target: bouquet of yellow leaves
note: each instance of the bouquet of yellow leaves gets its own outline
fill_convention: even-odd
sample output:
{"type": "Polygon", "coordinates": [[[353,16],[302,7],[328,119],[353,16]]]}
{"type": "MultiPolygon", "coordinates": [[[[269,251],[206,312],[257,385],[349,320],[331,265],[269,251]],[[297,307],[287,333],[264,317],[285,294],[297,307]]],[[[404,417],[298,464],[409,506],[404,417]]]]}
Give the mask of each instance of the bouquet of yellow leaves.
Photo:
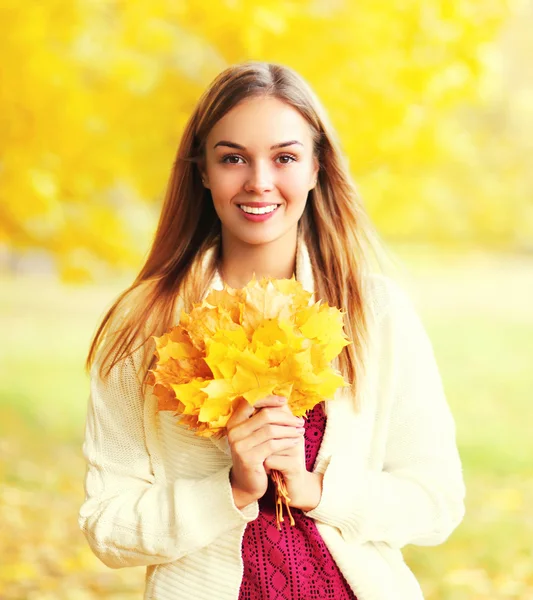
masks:
{"type": "MultiPolygon", "coordinates": [[[[332,398],[339,387],[348,385],[342,376],[332,368],[331,362],[349,343],[343,332],[343,312],[320,301],[313,303],[312,296],[297,280],[264,278],[258,282],[255,277],[243,289],[234,289],[225,285],[223,290],[212,290],[201,303],[194,304],[190,313],[182,312],[179,324],[160,337],[155,337],[157,362],[148,379],[158,400],[158,410],[174,410],[180,417],[178,423],[196,431],[196,435],[222,437],[236,401],[242,397],[252,405],[271,394],[287,397],[287,404],[295,416],[303,416],[319,402],[332,398]]],[[[283,502],[287,508],[291,523],[290,501],[281,473],[272,470],[271,475],[276,487],[276,511],[278,526],[283,520],[283,502]]]]}

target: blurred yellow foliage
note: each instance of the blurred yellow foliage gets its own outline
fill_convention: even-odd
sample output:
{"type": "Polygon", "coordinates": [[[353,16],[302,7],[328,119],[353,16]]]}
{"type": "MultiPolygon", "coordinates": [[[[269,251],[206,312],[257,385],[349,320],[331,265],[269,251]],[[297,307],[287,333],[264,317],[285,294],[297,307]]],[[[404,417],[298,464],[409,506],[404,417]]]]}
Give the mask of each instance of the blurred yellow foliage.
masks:
{"type": "Polygon", "coordinates": [[[14,248],[39,247],[55,255],[65,276],[80,279],[100,261],[117,266],[136,265],[146,251],[181,131],[199,95],[217,73],[231,63],[253,58],[283,63],[294,67],[310,82],[330,112],[371,213],[386,237],[443,240],[485,240],[521,244],[533,229],[531,210],[526,201],[533,185],[523,156],[530,137],[513,135],[525,126],[516,116],[528,111],[524,93],[508,99],[502,92],[502,57],[513,58],[528,38],[525,18],[511,18],[520,2],[505,0],[446,2],[434,0],[405,0],[401,2],[281,0],[204,2],[159,0],[144,2],[97,1],[26,3],[5,0],[0,6],[2,69],[0,92],[0,241],[14,248]]]}

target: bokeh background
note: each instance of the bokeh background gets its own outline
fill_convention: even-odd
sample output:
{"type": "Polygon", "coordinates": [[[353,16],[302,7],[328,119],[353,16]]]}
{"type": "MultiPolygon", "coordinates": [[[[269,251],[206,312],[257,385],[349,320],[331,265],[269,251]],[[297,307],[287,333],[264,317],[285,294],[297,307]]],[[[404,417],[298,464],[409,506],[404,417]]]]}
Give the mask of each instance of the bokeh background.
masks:
{"type": "Polygon", "coordinates": [[[89,384],[82,365],[95,327],[114,297],[131,282],[148,249],[182,127],[203,89],[226,65],[248,59],[268,60],[293,66],[311,83],[331,116],[370,215],[402,267],[402,277],[430,334],[454,416],[468,491],[466,519],[445,544],[430,548],[407,546],[405,556],[430,600],[533,600],[533,437],[530,430],[533,370],[533,2],[524,0],[394,0],[384,3],[373,0],[149,0],[1,1],[0,6],[0,323],[0,598],[7,600],[132,600],[142,596],[143,569],[109,570],[92,555],[77,525],[77,512],[82,500],[85,467],[81,452],[89,384]]]}

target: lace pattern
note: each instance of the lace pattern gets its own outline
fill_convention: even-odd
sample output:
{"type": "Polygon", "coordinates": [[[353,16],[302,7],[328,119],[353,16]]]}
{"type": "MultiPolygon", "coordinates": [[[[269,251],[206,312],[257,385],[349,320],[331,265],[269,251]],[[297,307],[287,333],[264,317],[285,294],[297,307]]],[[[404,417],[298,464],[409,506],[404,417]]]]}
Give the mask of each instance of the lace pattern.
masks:
{"type": "MultiPolygon", "coordinates": [[[[244,566],[244,572],[238,600],[293,600],[299,598],[307,600],[324,599],[347,600],[357,600],[322,539],[313,520],[298,509],[292,510],[296,524],[291,528],[287,518],[282,525],[281,532],[276,525],[273,484],[270,483],[266,494],[259,502],[259,517],[247,524],[242,543],[242,554],[244,566]]],[[[325,428],[326,418],[322,404],[317,404],[309,414],[305,424],[305,449],[307,470],[312,470],[319,450],[325,428]]]]}

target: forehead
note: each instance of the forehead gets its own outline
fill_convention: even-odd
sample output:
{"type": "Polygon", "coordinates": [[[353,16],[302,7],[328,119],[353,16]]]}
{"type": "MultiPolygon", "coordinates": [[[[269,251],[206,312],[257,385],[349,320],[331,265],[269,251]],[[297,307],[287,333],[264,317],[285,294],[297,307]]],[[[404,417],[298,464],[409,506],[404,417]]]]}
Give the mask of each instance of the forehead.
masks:
{"type": "Polygon", "coordinates": [[[299,141],[306,146],[312,146],[312,139],[311,128],[305,119],[295,108],[276,98],[269,97],[251,98],[240,103],[223,116],[213,127],[207,138],[208,147],[212,148],[219,140],[227,140],[238,143],[248,148],[259,148],[265,146],[269,147],[277,143],[294,139],[299,141]]]}

